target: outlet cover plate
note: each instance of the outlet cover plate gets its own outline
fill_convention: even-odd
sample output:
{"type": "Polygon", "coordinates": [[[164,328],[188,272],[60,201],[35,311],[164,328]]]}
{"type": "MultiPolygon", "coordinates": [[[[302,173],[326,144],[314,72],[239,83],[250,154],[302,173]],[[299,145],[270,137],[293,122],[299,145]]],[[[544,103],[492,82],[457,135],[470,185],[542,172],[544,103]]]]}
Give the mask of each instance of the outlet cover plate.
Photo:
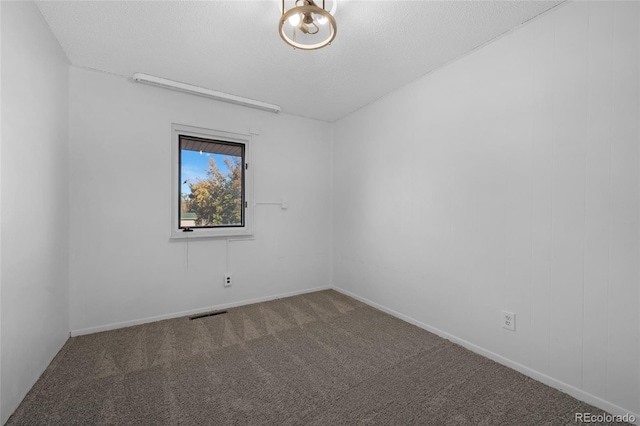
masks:
{"type": "Polygon", "coordinates": [[[509,330],[514,331],[515,331],[515,324],[516,318],[515,313],[506,311],[502,311],[502,327],[509,330]]]}

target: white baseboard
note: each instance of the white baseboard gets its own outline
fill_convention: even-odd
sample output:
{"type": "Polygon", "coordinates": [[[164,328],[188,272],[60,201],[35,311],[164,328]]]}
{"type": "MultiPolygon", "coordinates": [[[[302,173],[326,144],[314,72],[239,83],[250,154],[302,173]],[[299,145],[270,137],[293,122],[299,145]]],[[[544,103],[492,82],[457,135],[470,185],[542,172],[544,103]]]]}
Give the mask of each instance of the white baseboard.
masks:
{"type": "Polygon", "coordinates": [[[333,285],[333,289],[364,303],[435,334],[474,352],[517,371],[538,381],[563,392],[571,396],[608,412],[614,415],[623,415],[627,414],[634,417],[636,425],[640,424],[640,415],[589,393],[511,360],[486,349],[419,321],[413,318],[395,311],[370,300],[333,285]]]}
{"type": "Polygon", "coordinates": [[[74,330],[70,331],[70,336],[73,337],[122,328],[148,323],[168,319],[198,314],[211,311],[224,309],[251,304],[273,300],[292,296],[324,290],[333,288],[329,286],[323,286],[303,290],[262,297],[206,307],[199,308],[191,310],[166,314],[150,317],[92,327],[74,330]]]}

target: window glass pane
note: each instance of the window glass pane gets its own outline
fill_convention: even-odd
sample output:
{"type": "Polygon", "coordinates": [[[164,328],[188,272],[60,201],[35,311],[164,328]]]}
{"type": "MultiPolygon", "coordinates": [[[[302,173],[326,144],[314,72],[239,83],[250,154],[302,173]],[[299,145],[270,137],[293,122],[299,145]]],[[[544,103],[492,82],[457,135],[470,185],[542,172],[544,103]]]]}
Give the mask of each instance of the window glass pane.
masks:
{"type": "Polygon", "coordinates": [[[217,141],[185,136],[180,136],[180,228],[217,227],[225,227],[244,226],[244,145],[230,142],[217,141]]]}

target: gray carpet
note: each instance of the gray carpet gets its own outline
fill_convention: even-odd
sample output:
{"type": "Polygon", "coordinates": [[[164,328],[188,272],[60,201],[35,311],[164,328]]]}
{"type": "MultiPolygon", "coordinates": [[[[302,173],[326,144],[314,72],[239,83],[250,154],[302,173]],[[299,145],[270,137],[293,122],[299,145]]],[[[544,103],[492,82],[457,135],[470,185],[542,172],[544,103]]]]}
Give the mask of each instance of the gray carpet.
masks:
{"type": "Polygon", "coordinates": [[[574,425],[574,412],[604,413],[602,411],[412,325],[397,319],[332,290],[329,290],[230,309],[227,314],[192,320],[185,317],[69,339],[10,419],[7,425],[318,425],[359,424],[399,425],[574,425]]]}

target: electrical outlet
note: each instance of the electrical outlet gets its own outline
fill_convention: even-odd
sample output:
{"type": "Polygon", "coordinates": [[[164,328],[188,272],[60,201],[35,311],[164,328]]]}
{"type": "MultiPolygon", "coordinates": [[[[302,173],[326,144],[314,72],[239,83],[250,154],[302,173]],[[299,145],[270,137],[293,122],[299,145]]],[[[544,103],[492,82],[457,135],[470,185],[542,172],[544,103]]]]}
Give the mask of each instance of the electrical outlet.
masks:
{"type": "Polygon", "coordinates": [[[516,317],[515,313],[510,312],[506,311],[502,311],[502,327],[509,330],[515,331],[515,325],[516,317]]]}
{"type": "Polygon", "coordinates": [[[228,287],[232,285],[232,277],[230,274],[226,274],[224,277],[224,287],[228,287]]]}

